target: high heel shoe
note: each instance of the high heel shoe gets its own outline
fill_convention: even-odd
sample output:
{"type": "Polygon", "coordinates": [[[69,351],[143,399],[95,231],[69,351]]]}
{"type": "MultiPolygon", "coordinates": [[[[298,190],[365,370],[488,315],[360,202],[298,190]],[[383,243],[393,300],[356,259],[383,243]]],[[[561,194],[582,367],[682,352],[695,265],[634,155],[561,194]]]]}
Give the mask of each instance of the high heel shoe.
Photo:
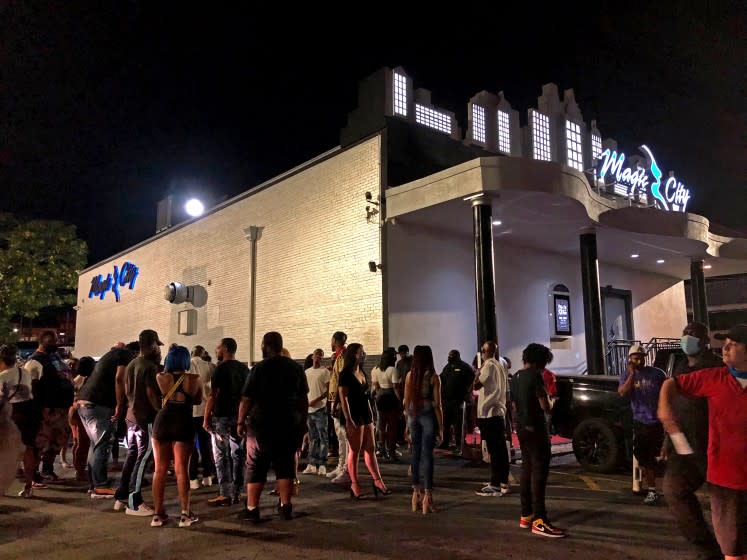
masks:
{"type": "Polygon", "coordinates": [[[424,515],[428,513],[435,513],[436,511],[433,505],[432,490],[424,490],[424,496],[422,502],[422,512],[424,515]]]}
{"type": "Polygon", "coordinates": [[[352,484],[351,483],[350,492],[350,496],[352,499],[359,500],[363,499],[363,495],[362,493],[356,494],[353,490],[352,484]]]}
{"type": "Polygon", "coordinates": [[[421,501],[422,499],[420,489],[414,487],[412,497],[412,512],[416,512],[420,509],[421,505],[421,501]]]}
{"type": "Polygon", "coordinates": [[[374,479],[372,487],[375,498],[378,498],[378,494],[380,493],[384,496],[392,495],[392,491],[385,486],[382,488],[376,485],[377,482],[381,482],[383,483],[381,479],[374,479]]]}

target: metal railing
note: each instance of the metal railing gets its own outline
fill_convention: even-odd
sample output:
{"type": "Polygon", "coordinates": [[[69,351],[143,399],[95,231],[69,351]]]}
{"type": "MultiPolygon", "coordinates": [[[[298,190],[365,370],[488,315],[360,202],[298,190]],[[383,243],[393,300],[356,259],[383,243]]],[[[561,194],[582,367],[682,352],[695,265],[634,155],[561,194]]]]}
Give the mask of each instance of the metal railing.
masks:
{"type": "Polygon", "coordinates": [[[656,364],[657,356],[660,350],[672,350],[680,347],[680,339],[670,338],[654,337],[647,342],[649,343],[643,343],[639,340],[613,340],[608,343],[606,357],[607,369],[608,375],[621,375],[626,369],[628,358],[628,353],[632,345],[642,345],[646,351],[646,361],[648,365],[654,365],[662,369],[666,369],[666,364],[656,364]]]}

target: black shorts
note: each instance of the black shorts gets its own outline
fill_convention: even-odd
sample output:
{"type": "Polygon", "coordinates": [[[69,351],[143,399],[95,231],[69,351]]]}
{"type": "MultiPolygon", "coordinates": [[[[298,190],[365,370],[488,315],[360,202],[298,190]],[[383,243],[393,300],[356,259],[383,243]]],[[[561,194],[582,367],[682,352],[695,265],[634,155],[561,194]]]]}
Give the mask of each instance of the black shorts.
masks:
{"type": "Polygon", "coordinates": [[[633,453],[640,466],[646,468],[652,468],[656,466],[656,459],[660,455],[664,439],[664,431],[661,423],[645,424],[635,421],[633,423],[634,434],[633,443],[633,453]]]}
{"type": "Polygon", "coordinates": [[[715,535],[723,554],[729,556],[738,556],[747,554],[747,490],[737,490],[711,484],[709,489],[710,495],[712,519],[715,535]]]}
{"type": "Polygon", "coordinates": [[[258,442],[256,438],[247,435],[246,442],[246,455],[244,479],[246,483],[266,483],[268,470],[272,467],[276,474],[276,479],[294,479],[296,475],[296,465],[295,460],[296,446],[292,444],[275,446],[258,442]]]}
{"type": "Polygon", "coordinates": [[[36,438],[41,428],[41,412],[34,408],[32,400],[29,400],[12,404],[11,416],[21,434],[22,443],[28,447],[34,447],[36,438]]]}

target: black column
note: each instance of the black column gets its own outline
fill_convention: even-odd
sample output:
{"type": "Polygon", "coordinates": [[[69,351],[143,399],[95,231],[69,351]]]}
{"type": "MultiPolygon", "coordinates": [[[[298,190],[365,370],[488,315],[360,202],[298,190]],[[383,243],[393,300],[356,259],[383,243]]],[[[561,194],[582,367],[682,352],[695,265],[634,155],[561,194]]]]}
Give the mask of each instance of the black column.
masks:
{"type": "Polygon", "coordinates": [[[704,324],[709,327],[705,281],[704,272],[704,262],[701,260],[693,260],[691,263],[691,295],[693,311],[693,320],[704,324]]]}
{"type": "Polygon", "coordinates": [[[592,231],[586,231],[580,234],[580,251],[583,301],[585,332],[587,365],[588,375],[606,375],[604,344],[597,254],[596,233],[592,231]]]}
{"type": "Polygon", "coordinates": [[[472,201],[473,207],[473,223],[476,297],[476,309],[478,348],[486,341],[490,340],[498,342],[497,337],[495,302],[494,261],[492,226],[492,209],[490,200],[484,196],[472,201]]]}

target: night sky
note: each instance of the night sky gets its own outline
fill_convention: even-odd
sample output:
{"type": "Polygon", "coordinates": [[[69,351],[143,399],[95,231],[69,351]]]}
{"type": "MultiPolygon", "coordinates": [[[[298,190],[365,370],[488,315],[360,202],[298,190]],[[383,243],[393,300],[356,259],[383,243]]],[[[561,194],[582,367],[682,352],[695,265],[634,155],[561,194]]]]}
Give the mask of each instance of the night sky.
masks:
{"type": "Polygon", "coordinates": [[[186,8],[187,3],[129,2],[33,2],[0,1],[0,198],[2,209],[23,217],[55,218],[74,223],[89,244],[91,264],[154,234],[156,202],[168,193],[192,193],[214,201],[245,190],[339,144],[338,133],[356,102],[357,82],[382,66],[403,66],[419,86],[432,91],[435,105],[454,111],[465,130],[467,100],[480,90],[501,91],[521,114],[535,104],[543,83],[554,81],[562,89],[573,87],[587,123],[595,117],[604,136],[615,138],[628,154],[646,142],[666,169],[674,169],[693,194],[691,209],[727,226],[747,228],[747,120],[745,8],[743,2],[709,2],[697,9],[684,2],[658,2],[650,8],[633,7],[629,2],[598,2],[573,14],[569,2],[549,12],[536,5],[527,12],[481,12],[479,3],[442,8],[424,4],[416,17],[405,16],[396,8],[376,4],[378,12],[340,19],[319,9],[301,11],[284,3],[278,11],[219,8],[230,3],[202,3],[203,9],[186,8]]]}

